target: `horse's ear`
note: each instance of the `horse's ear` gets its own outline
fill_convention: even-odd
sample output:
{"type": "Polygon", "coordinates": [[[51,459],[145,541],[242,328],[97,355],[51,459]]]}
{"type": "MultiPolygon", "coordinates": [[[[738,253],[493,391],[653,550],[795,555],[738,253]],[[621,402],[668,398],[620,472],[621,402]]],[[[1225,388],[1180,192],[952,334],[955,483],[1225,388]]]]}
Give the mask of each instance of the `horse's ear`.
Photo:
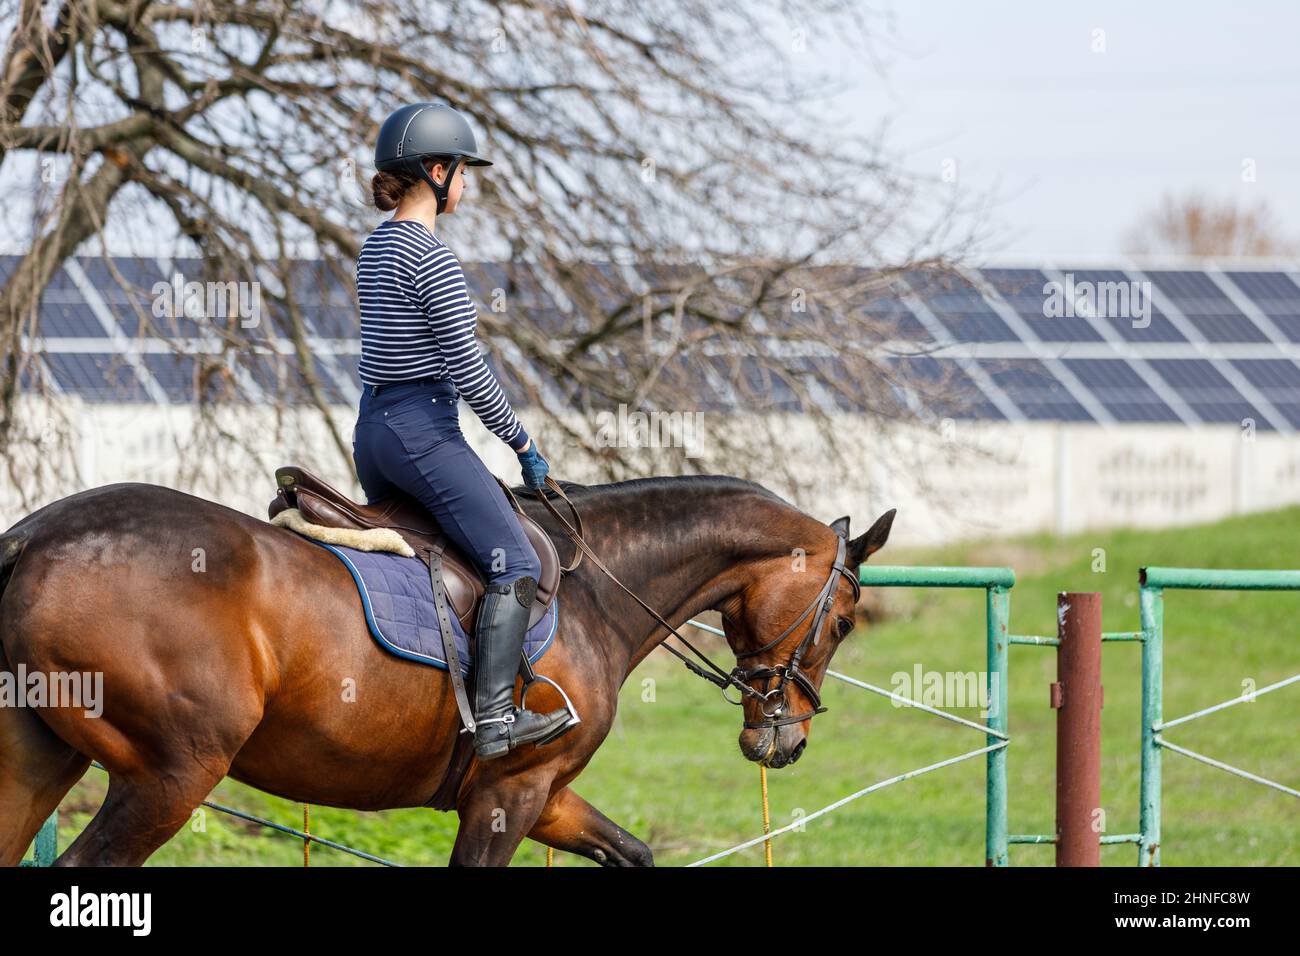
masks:
{"type": "Polygon", "coordinates": [[[849,567],[856,567],[865,562],[868,557],[881,549],[887,542],[897,509],[891,509],[880,517],[867,532],[849,542],[846,554],[846,562],[849,567]]]}
{"type": "Polygon", "coordinates": [[[828,525],[841,537],[847,539],[849,534],[850,516],[846,515],[836,519],[828,525]]]}

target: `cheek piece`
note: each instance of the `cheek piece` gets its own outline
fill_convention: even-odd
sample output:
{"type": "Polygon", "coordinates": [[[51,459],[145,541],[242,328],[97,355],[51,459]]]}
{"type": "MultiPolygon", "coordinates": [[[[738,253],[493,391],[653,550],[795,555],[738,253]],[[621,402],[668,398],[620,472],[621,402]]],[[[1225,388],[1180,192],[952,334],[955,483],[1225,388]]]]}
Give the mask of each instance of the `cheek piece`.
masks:
{"type": "Polygon", "coordinates": [[[422,159],[418,157],[413,158],[407,162],[407,169],[421,178],[431,186],[437,202],[437,213],[443,213],[448,202],[450,186],[457,171],[463,161],[462,157],[457,156],[452,159],[442,182],[437,183],[426,168],[422,159]]]}

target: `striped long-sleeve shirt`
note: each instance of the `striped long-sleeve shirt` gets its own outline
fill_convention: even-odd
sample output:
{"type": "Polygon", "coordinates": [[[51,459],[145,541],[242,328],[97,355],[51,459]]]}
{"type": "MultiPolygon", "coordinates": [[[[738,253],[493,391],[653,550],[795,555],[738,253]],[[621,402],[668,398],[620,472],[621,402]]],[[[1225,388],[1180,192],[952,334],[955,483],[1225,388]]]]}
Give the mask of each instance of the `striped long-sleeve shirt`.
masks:
{"type": "Polygon", "coordinates": [[[480,351],[475,334],[477,318],[460,263],[448,247],[416,220],[384,221],[364,242],[357,262],[357,285],[360,305],[362,350],[359,366],[361,382],[371,385],[430,377],[447,377],[489,430],[517,451],[530,440],[480,351]]]}

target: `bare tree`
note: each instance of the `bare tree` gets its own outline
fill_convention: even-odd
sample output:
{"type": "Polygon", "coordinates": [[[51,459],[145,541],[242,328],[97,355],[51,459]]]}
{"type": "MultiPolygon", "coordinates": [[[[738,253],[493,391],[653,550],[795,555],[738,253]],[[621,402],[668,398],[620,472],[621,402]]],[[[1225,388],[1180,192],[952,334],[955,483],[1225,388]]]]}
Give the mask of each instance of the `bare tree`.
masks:
{"type": "MultiPolygon", "coordinates": [[[[212,451],[239,441],[217,412],[238,402],[310,403],[331,426],[335,449],[350,464],[338,403],[322,380],[315,332],[304,317],[332,287],[352,294],[354,254],[378,218],[365,196],[377,123],[402,102],[437,99],[467,113],[496,166],[474,177],[472,200],[444,229],[481,292],[483,340],[532,417],[555,416],[553,393],[589,415],[621,405],[674,411],[711,395],[722,405],[760,410],[781,400],[826,424],[836,406],[853,405],[890,420],[926,414],[926,403],[900,399],[944,384],[904,381],[885,344],[898,338],[894,316],[864,307],[905,269],[940,269],[959,258],[970,238],[951,236],[949,202],[898,171],[878,142],[819,105],[836,80],[810,69],[831,42],[867,61],[875,21],[853,0],[759,4],[742,0],[683,0],[673,4],[478,2],[428,5],[359,0],[324,3],[0,0],[0,18],[12,28],[0,81],[0,159],[9,229],[28,249],[0,292],[0,449],[24,440],[17,409],[22,387],[40,392],[48,374],[39,357],[41,301],[62,262],[85,253],[191,256],[203,280],[258,283],[270,307],[256,329],[222,313],[157,317],[138,281],[106,265],[121,293],[112,300],[141,340],[164,340],[191,363],[195,398],[212,451]]],[[[564,456],[585,455],[612,479],[629,476],[629,459],[601,446],[592,429],[568,427],[564,456]]],[[[708,419],[710,445],[744,473],[748,451],[780,436],[736,433],[719,415],[708,419]]],[[[654,462],[658,471],[693,468],[681,454],[654,462]]]]}
{"type": "Polygon", "coordinates": [[[1241,203],[1231,200],[1217,200],[1205,195],[1195,193],[1183,196],[1165,195],[1156,209],[1146,214],[1129,231],[1126,248],[1136,254],[1167,254],[1197,256],[1232,256],[1249,257],[1290,256],[1300,251],[1300,244],[1293,238],[1284,236],[1273,212],[1264,201],[1241,203]]]}

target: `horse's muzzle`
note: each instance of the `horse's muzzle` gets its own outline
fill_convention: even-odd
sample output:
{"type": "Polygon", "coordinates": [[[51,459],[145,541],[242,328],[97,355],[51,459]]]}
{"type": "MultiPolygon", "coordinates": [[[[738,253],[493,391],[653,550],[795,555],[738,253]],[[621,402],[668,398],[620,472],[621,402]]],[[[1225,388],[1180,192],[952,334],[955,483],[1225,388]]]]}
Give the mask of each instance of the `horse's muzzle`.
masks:
{"type": "Polygon", "coordinates": [[[747,759],[772,769],[778,769],[798,760],[807,745],[806,735],[799,725],[786,725],[774,727],[748,728],[742,731],[739,738],[740,749],[747,759]]]}

